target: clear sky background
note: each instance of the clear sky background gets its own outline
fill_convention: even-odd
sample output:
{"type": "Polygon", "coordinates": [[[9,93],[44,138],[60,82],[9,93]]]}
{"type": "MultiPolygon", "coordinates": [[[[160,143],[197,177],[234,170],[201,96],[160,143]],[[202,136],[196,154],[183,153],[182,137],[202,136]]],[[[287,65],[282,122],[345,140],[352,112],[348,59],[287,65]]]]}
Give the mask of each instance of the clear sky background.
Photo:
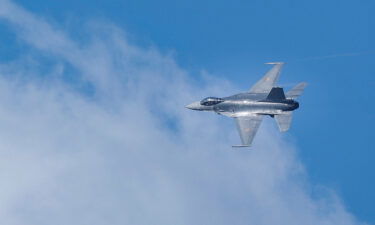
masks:
{"type": "MultiPolygon", "coordinates": [[[[348,210],[361,220],[375,224],[375,146],[374,142],[375,112],[374,100],[375,74],[375,46],[373,41],[375,37],[374,1],[369,0],[353,1],[306,1],[292,0],[220,1],[206,0],[174,1],[170,0],[152,1],[145,0],[47,1],[36,0],[32,1],[18,0],[18,3],[33,13],[51,20],[63,27],[69,27],[70,32],[80,41],[80,23],[91,20],[110,22],[125,30],[130,42],[145,47],[153,46],[166,54],[172,54],[179,66],[190,72],[190,76],[199,81],[201,70],[206,71],[216,77],[231,81],[238,91],[246,90],[270,68],[262,63],[270,61],[283,61],[287,63],[284,68],[279,83],[287,88],[301,81],[310,83],[301,99],[300,108],[295,114],[291,130],[285,136],[293,141],[298,148],[297,154],[307,171],[308,177],[311,183],[324,185],[335,190],[342,199],[348,210]]],[[[26,47],[17,39],[7,26],[0,26],[0,40],[1,46],[0,61],[11,61],[18,57],[26,47]]],[[[221,94],[217,90],[214,94],[221,94]]]]}

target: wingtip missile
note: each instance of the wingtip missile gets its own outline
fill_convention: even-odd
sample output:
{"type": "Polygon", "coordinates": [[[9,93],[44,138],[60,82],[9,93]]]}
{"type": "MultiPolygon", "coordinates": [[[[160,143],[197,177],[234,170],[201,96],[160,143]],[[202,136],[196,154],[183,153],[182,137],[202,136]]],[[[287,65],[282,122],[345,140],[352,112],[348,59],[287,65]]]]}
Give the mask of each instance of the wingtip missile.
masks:
{"type": "Polygon", "coordinates": [[[250,149],[251,145],[234,145],[231,147],[236,148],[242,148],[249,147],[250,149]]]}
{"type": "Polygon", "coordinates": [[[268,62],[264,64],[274,65],[278,65],[285,64],[285,62],[268,62]]]}

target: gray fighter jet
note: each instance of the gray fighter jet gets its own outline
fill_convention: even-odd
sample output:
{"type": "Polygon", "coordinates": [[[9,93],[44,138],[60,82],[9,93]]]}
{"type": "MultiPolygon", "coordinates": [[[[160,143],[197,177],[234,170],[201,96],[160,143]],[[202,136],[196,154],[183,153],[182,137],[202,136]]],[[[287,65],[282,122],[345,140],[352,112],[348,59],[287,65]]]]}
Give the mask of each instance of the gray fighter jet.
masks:
{"type": "Polygon", "coordinates": [[[222,115],[234,118],[241,138],[242,144],[233,146],[234,147],[249,147],[251,144],[262,121],[263,116],[268,115],[275,119],[281,132],[284,132],[288,130],[290,126],[292,118],[292,112],[299,107],[299,103],[296,100],[302,93],[307,84],[304,82],[297,85],[285,94],[284,93],[283,88],[274,86],[279,76],[282,67],[284,63],[280,62],[266,63],[267,64],[274,64],[273,68],[266,73],[263,78],[256,83],[249,91],[223,98],[213,97],[207,97],[200,101],[191,103],[185,107],[189,109],[203,111],[212,111],[222,115]]]}

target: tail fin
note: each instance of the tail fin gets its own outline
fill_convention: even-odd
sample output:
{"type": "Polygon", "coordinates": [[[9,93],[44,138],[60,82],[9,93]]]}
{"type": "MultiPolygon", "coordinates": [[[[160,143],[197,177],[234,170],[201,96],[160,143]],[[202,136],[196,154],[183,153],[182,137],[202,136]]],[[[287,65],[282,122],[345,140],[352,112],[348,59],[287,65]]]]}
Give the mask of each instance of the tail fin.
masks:
{"type": "Polygon", "coordinates": [[[289,112],[285,114],[275,115],[275,117],[274,117],[278,125],[280,132],[284,132],[288,130],[289,130],[291,124],[292,118],[292,112],[289,112]]]}
{"type": "Polygon", "coordinates": [[[303,92],[305,88],[307,85],[307,83],[305,82],[301,82],[303,83],[300,83],[286,93],[286,97],[288,98],[295,99],[299,97],[303,92]]]}
{"type": "Polygon", "coordinates": [[[285,99],[285,95],[283,90],[284,89],[279,87],[275,87],[273,88],[272,88],[266,99],[269,100],[274,101],[283,100],[285,99]]]}

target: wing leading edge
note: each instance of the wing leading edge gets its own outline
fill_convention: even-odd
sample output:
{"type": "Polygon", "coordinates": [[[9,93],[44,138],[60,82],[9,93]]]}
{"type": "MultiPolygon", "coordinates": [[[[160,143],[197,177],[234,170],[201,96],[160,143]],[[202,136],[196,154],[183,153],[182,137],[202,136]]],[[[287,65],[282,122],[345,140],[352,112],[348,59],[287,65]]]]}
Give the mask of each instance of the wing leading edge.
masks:
{"type": "Polygon", "coordinates": [[[249,147],[251,144],[253,140],[262,121],[263,116],[254,114],[254,115],[243,117],[237,117],[235,118],[238,131],[241,139],[242,145],[234,146],[232,147],[249,147]]]}
{"type": "Polygon", "coordinates": [[[263,77],[263,78],[258,81],[255,85],[253,85],[249,91],[249,92],[254,93],[269,93],[276,83],[280,74],[282,68],[284,64],[283,62],[275,62],[271,63],[265,63],[274,65],[263,77]]]}

